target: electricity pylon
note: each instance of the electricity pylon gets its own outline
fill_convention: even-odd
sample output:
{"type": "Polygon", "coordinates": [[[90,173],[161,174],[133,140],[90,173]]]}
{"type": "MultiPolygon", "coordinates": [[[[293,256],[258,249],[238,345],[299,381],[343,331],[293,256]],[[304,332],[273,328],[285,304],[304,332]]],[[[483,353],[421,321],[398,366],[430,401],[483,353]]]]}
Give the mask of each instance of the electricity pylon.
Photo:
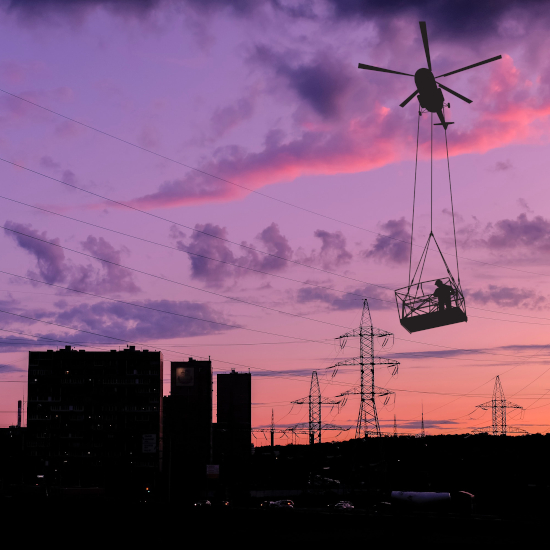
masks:
{"type": "Polygon", "coordinates": [[[359,327],[337,338],[341,340],[342,349],[349,337],[358,337],[360,344],[360,355],[337,363],[328,368],[336,368],[343,366],[360,365],[360,387],[350,390],[341,395],[360,394],[360,404],[355,438],[367,437],[370,435],[381,436],[379,421],[376,406],[376,396],[386,396],[385,404],[389,401],[390,397],[394,392],[375,386],[375,366],[393,367],[393,374],[397,373],[399,362],[374,356],[375,338],[383,338],[383,347],[393,334],[389,332],[373,327],[367,299],[364,299],[361,320],[359,327]]]}
{"type": "Polygon", "coordinates": [[[495,381],[492,400],[476,406],[484,410],[492,409],[492,427],[480,428],[473,431],[478,432],[490,432],[494,435],[505,435],[508,433],[528,433],[524,430],[516,427],[507,426],[507,409],[524,409],[521,406],[506,400],[504,394],[501,382],[497,374],[495,381]]]}
{"type": "Polygon", "coordinates": [[[333,425],[322,425],[322,405],[339,405],[342,400],[337,400],[329,398],[322,398],[317,373],[317,371],[313,371],[311,379],[309,396],[291,402],[294,404],[303,404],[307,403],[309,408],[309,422],[308,424],[309,442],[312,446],[316,442],[321,443],[322,430],[329,429],[338,429],[343,430],[342,428],[331,426],[333,425]]]}
{"type": "Polygon", "coordinates": [[[275,433],[280,434],[284,437],[288,438],[287,432],[292,431],[292,429],[286,428],[275,428],[274,417],[274,411],[272,408],[271,423],[270,428],[251,428],[252,436],[256,439],[255,433],[262,433],[267,440],[266,434],[270,434],[270,446],[274,448],[275,433]]]}

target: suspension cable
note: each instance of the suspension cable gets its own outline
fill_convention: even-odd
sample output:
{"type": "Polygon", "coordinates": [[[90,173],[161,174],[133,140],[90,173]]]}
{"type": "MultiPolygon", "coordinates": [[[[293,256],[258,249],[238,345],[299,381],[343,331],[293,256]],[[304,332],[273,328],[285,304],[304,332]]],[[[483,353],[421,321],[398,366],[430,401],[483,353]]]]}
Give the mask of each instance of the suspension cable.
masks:
{"type": "Polygon", "coordinates": [[[430,122],[431,130],[431,146],[430,167],[430,190],[431,194],[430,211],[430,234],[433,234],[433,113],[430,114],[431,118],[430,122]]]}
{"type": "Polygon", "coordinates": [[[459,267],[457,243],[455,222],[454,209],[452,190],[451,179],[450,167],[447,136],[447,132],[445,128],[445,139],[447,160],[448,168],[449,184],[451,204],[451,210],[452,216],[454,237],[455,251],[456,262],[457,268],[457,280],[459,288],[461,288],[459,267]]]}
{"type": "Polygon", "coordinates": [[[413,195],[413,205],[411,227],[410,257],[409,262],[409,287],[411,284],[412,255],[413,239],[414,227],[415,205],[416,192],[417,176],[418,158],[419,144],[419,127],[421,112],[419,107],[418,115],[417,134],[416,150],[415,169],[414,184],[413,195]]]}

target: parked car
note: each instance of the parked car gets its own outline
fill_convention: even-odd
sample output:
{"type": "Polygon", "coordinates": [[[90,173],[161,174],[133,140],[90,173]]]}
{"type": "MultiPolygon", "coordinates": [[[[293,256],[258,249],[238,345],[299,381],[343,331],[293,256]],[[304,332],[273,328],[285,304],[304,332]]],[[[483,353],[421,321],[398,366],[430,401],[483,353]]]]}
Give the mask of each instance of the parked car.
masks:
{"type": "Polygon", "coordinates": [[[337,503],[336,503],[334,507],[335,509],[339,509],[344,510],[354,509],[354,506],[348,501],[341,501],[337,503]]]}
{"type": "Polygon", "coordinates": [[[294,508],[294,503],[292,500],[288,500],[284,499],[286,500],[281,500],[275,501],[270,503],[270,507],[275,508],[290,508],[290,509],[294,508]]]}

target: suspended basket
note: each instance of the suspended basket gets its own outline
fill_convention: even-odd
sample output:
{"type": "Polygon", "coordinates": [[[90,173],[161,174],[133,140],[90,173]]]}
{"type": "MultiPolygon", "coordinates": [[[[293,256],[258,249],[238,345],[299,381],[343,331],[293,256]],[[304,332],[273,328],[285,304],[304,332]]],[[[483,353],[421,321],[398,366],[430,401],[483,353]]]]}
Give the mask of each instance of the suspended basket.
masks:
{"type": "Polygon", "coordinates": [[[410,333],[467,321],[465,301],[460,284],[456,282],[450,271],[433,233],[429,237],[412,280],[409,285],[395,291],[397,305],[401,325],[410,333]],[[419,270],[421,279],[430,242],[433,238],[447,272],[447,277],[425,281],[414,282],[419,270]]]}
{"type": "Polygon", "coordinates": [[[460,282],[452,190],[446,126],[445,129],[445,139],[451,208],[453,227],[458,284],[454,279],[433,232],[433,113],[431,117],[430,192],[430,233],[413,277],[411,279],[412,255],[415,211],[420,123],[418,121],[412,219],[411,234],[411,243],[409,267],[409,285],[395,291],[397,306],[401,325],[410,333],[458,323],[467,321],[465,301],[460,282]],[[447,276],[437,279],[423,281],[422,278],[430,243],[433,239],[446,270],[447,276]]]}
{"type": "Polygon", "coordinates": [[[424,281],[395,291],[401,325],[410,333],[467,321],[464,296],[461,290],[451,276],[440,279],[444,285],[449,286],[454,290],[450,293],[449,307],[442,307],[440,299],[433,294],[436,280],[424,281]]]}

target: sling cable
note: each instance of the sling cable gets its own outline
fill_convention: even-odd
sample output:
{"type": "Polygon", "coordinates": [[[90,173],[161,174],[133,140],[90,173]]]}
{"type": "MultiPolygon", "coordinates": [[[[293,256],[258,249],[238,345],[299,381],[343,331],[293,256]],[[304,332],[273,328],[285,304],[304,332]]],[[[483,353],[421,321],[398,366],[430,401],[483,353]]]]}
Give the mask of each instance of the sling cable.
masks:
{"type": "Polygon", "coordinates": [[[461,285],[459,267],[451,177],[447,136],[447,129],[444,125],[448,178],[456,262],[456,280],[445,259],[434,233],[433,220],[433,192],[434,188],[433,167],[433,113],[430,114],[431,123],[430,148],[430,233],[414,272],[412,272],[412,257],[417,185],[419,142],[420,116],[427,111],[420,108],[418,119],[412,217],[409,268],[409,280],[408,285],[395,291],[397,306],[401,325],[410,333],[467,321],[465,300],[461,285]],[[426,262],[432,241],[435,245],[441,259],[446,275],[437,279],[423,280],[426,262]]]}

